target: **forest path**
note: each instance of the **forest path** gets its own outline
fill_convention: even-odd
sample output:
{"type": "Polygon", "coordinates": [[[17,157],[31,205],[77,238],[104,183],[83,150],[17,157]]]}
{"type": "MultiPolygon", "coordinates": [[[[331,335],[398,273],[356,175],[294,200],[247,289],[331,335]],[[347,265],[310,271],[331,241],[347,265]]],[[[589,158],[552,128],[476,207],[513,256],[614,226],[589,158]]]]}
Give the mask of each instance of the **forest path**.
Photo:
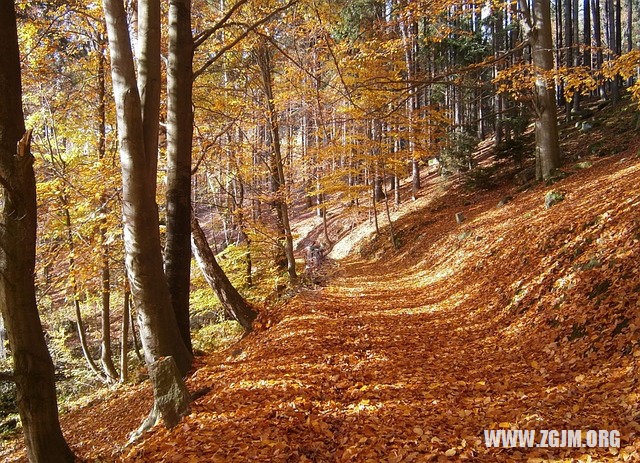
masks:
{"type": "Polygon", "coordinates": [[[513,394],[519,396],[541,388],[541,384],[528,378],[529,368],[516,353],[509,355],[495,348],[495,331],[487,321],[469,312],[463,304],[446,308],[439,304],[438,296],[415,284],[415,275],[370,263],[349,262],[344,265],[331,285],[319,291],[307,291],[287,308],[286,316],[269,330],[269,336],[256,336],[248,351],[222,359],[210,359],[207,365],[200,368],[191,381],[212,386],[213,391],[194,405],[194,411],[176,431],[159,430],[134,461],[148,461],[149,456],[165,458],[163,450],[173,452],[167,441],[180,442],[180,454],[187,462],[190,455],[197,461],[349,461],[354,457],[359,461],[421,461],[455,448],[457,453],[476,454],[469,448],[495,420],[479,416],[497,396],[502,384],[518,385],[513,394]]]}

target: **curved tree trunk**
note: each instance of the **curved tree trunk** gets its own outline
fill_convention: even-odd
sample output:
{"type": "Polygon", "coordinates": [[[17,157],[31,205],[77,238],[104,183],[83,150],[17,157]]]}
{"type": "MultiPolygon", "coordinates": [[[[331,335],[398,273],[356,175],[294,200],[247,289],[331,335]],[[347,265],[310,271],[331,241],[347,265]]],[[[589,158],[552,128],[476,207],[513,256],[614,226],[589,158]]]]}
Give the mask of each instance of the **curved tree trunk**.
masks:
{"type": "Polygon", "coordinates": [[[197,262],[205,278],[218,297],[227,315],[231,318],[235,320],[248,332],[252,330],[252,324],[258,314],[237,291],[218,264],[212,251],[207,242],[206,237],[197,220],[194,213],[192,214],[191,223],[193,252],[197,262]]]}
{"type": "Polygon", "coordinates": [[[89,348],[86,336],[86,331],[82,317],[80,304],[78,299],[74,296],[74,305],[78,335],[83,355],[91,371],[102,381],[108,382],[108,379],[103,376],[102,372],[94,360],[89,348]]]}
{"type": "Polygon", "coordinates": [[[91,371],[102,381],[108,382],[109,377],[104,377],[100,369],[93,358],[87,342],[86,332],[82,318],[79,296],[79,292],[75,275],[74,245],[70,212],[68,206],[68,201],[64,192],[61,196],[62,210],[64,215],[67,237],[67,244],[69,251],[68,263],[72,289],[72,296],[76,317],[76,322],[79,339],[84,357],[91,371]]]}
{"type": "MultiPolygon", "coordinates": [[[[173,356],[182,375],[190,369],[192,356],[182,340],[171,302],[171,297],[164,272],[159,230],[158,209],[155,198],[155,185],[157,152],[150,152],[145,140],[148,134],[143,128],[156,122],[154,110],[155,102],[147,101],[148,95],[141,77],[146,75],[146,82],[152,84],[157,71],[144,68],[146,63],[154,63],[160,52],[159,41],[152,40],[140,53],[140,65],[141,87],[145,103],[145,118],[137,85],[125,11],[122,1],[116,0],[103,0],[110,48],[113,88],[116,105],[117,122],[123,182],[123,210],[124,236],[127,271],[137,312],[146,364],[150,365],[162,356],[173,356]],[[147,106],[153,107],[148,118],[146,110],[147,106]]],[[[145,18],[139,17],[140,22],[149,20],[149,32],[159,28],[159,11],[159,3],[151,0],[140,0],[140,11],[147,11],[145,18]]],[[[148,38],[140,27],[139,41],[143,44],[148,38]]]]}
{"type": "Polygon", "coordinates": [[[17,389],[17,403],[23,428],[28,458],[31,463],[69,463],[74,461],[74,456],[63,437],[59,423],[53,364],[47,348],[37,308],[34,281],[37,218],[36,205],[36,189],[30,145],[31,131],[25,133],[23,112],[19,54],[14,2],[2,0],[0,4],[0,310],[4,319],[13,354],[14,378],[17,389]]]}

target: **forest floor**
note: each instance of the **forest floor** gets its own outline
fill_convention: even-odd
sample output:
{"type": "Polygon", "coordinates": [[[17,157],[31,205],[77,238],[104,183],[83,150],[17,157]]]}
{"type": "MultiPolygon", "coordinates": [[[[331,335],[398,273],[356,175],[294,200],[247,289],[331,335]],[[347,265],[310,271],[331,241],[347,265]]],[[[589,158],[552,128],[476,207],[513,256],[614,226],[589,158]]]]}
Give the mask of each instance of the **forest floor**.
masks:
{"type": "MultiPolygon", "coordinates": [[[[135,445],[123,448],[128,434],[139,425],[152,404],[148,385],[121,387],[62,417],[63,429],[72,447],[85,461],[161,462],[261,462],[583,461],[640,461],[640,203],[640,160],[637,143],[624,153],[601,158],[593,156],[563,168],[571,175],[552,185],[538,184],[524,191],[508,184],[470,195],[457,185],[447,189],[431,183],[419,201],[405,205],[412,213],[396,214],[397,250],[392,247],[385,228],[379,237],[339,244],[347,256],[333,265],[322,286],[308,290],[262,314],[255,332],[227,350],[198,358],[195,370],[188,380],[189,390],[212,389],[193,403],[191,414],[172,430],[157,426],[135,445]],[[486,448],[484,429],[616,429],[621,435],[620,449],[486,448]],[[547,210],[543,204],[549,190],[563,194],[565,199],[547,210]],[[467,220],[458,225],[453,215],[463,211],[467,220]],[[500,207],[499,200],[513,197],[500,207]]],[[[18,462],[24,455],[19,451],[3,457],[18,462]]]]}

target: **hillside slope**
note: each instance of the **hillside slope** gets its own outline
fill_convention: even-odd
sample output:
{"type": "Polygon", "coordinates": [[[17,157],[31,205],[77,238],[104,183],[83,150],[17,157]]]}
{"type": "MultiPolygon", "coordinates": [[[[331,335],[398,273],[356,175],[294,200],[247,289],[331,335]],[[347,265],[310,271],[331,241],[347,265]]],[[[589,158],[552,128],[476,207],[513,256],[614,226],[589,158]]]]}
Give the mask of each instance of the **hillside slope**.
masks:
{"type": "MultiPolygon", "coordinates": [[[[349,256],[338,262],[325,287],[308,290],[263,314],[261,328],[229,350],[198,359],[196,370],[187,382],[192,392],[208,386],[212,390],[193,404],[193,413],[171,432],[158,426],[134,447],[122,448],[129,432],[137,427],[152,404],[148,384],[114,389],[89,405],[62,416],[64,432],[75,451],[89,461],[164,462],[267,462],[572,461],[589,461],[640,461],[640,409],[638,405],[640,349],[640,159],[635,146],[622,154],[566,166],[571,175],[552,186],[538,185],[520,193],[511,185],[472,195],[457,187],[441,188],[434,177],[418,201],[405,203],[393,217],[401,248],[394,250],[384,228],[377,238],[367,223],[335,245],[335,253],[349,256]],[[487,449],[483,441],[484,428],[543,429],[620,429],[622,439],[621,449],[487,449]],[[564,195],[564,200],[546,210],[544,197],[550,190],[564,195]],[[462,211],[467,219],[458,226],[453,215],[462,211]],[[514,197],[504,206],[496,206],[507,194],[514,197]]],[[[7,450],[4,461],[22,461],[23,454],[7,450]]]]}
{"type": "Polygon", "coordinates": [[[396,253],[385,238],[368,242],[364,254],[384,256],[379,259],[350,258],[342,262],[326,287],[307,291],[269,313],[267,325],[226,352],[201,359],[188,385],[193,391],[209,385],[213,390],[193,404],[193,412],[173,431],[157,427],[139,444],[120,453],[113,442],[124,443],[127,432],[135,427],[148,407],[148,396],[136,392],[65,415],[63,422],[71,444],[84,457],[134,462],[357,461],[488,461],[570,461],[591,454],[596,461],[636,461],[640,456],[640,412],[637,399],[640,352],[639,258],[640,248],[640,161],[634,152],[603,159],[552,186],[541,185],[518,195],[503,208],[495,205],[505,193],[503,189],[477,195],[471,205],[454,190],[423,210],[406,215],[397,224],[406,244],[396,253]],[[525,429],[618,429],[622,434],[622,450],[574,449],[486,449],[482,430],[497,427],[525,429]],[[547,210],[543,205],[546,191],[563,191],[566,199],[547,210]],[[93,432],[81,423],[105,421],[119,416],[118,425],[93,432]],[[459,226],[452,216],[460,210],[469,218],[459,226]]]}

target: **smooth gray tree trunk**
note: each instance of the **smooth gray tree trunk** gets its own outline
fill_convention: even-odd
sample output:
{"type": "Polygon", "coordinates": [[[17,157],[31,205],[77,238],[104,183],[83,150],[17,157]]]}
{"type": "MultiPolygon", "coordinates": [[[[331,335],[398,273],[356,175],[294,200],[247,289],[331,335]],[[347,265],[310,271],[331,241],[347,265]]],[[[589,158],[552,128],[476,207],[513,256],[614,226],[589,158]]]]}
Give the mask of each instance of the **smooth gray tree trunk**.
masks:
{"type": "MultiPolygon", "coordinates": [[[[123,220],[124,226],[125,260],[133,298],[140,328],[140,333],[147,365],[164,356],[172,356],[183,375],[190,369],[192,356],[182,340],[171,302],[171,297],[164,272],[159,229],[158,209],[155,196],[155,162],[158,153],[150,153],[145,148],[145,132],[142,127],[153,118],[145,118],[143,123],[141,99],[138,91],[126,15],[122,2],[118,0],[104,0],[104,5],[111,56],[113,91],[116,104],[117,123],[123,182],[123,220]]],[[[154,62],[156,53],[159,59],[160,47],[153,51],[154,43],[142,51],[147,61],[154,62]]],[[[141,43],[147,40],[141,27],[138,38],[141,43]]],[[[156,10],[148,6],[140,5],[140,11],[156,10]]],[[[147,69],[140,69],[140,75],[152,75],[147,69]]],[[[147,29],[154,30],[159,25],[149,21],[152,25],[147,29]]],[[[152,0],[141,0],[140,3],[159,3],[152,0]]],[[[150,19],[139,17],[139,24],[150,19]]],[[[145,60],[141,60],[140,67],[144,67],[145,60]]],[[[145,94],[145,87],[141,82],[140,86],[145,94]]],[[[155,102],[149,102],[149,106],[154,106],[155,102]]],[[[155,12],[148,15],[155,18],[155,12]]]]}
{"type": "Polygon", "coordinates": [[[542,73],[553,69],[553,60],[550,9],[550,0],[534,0],[531,11],[525,10],[525,31],[532,48],[533,65],[539,70],[535,85],[535,102],[537,117],[535,124],[536,146],[536,168],[537,178],[546,180],[551,177],[554,170],[560,165],[560,150],[559,146],[554,84],[546,79],[542,73]]]}

